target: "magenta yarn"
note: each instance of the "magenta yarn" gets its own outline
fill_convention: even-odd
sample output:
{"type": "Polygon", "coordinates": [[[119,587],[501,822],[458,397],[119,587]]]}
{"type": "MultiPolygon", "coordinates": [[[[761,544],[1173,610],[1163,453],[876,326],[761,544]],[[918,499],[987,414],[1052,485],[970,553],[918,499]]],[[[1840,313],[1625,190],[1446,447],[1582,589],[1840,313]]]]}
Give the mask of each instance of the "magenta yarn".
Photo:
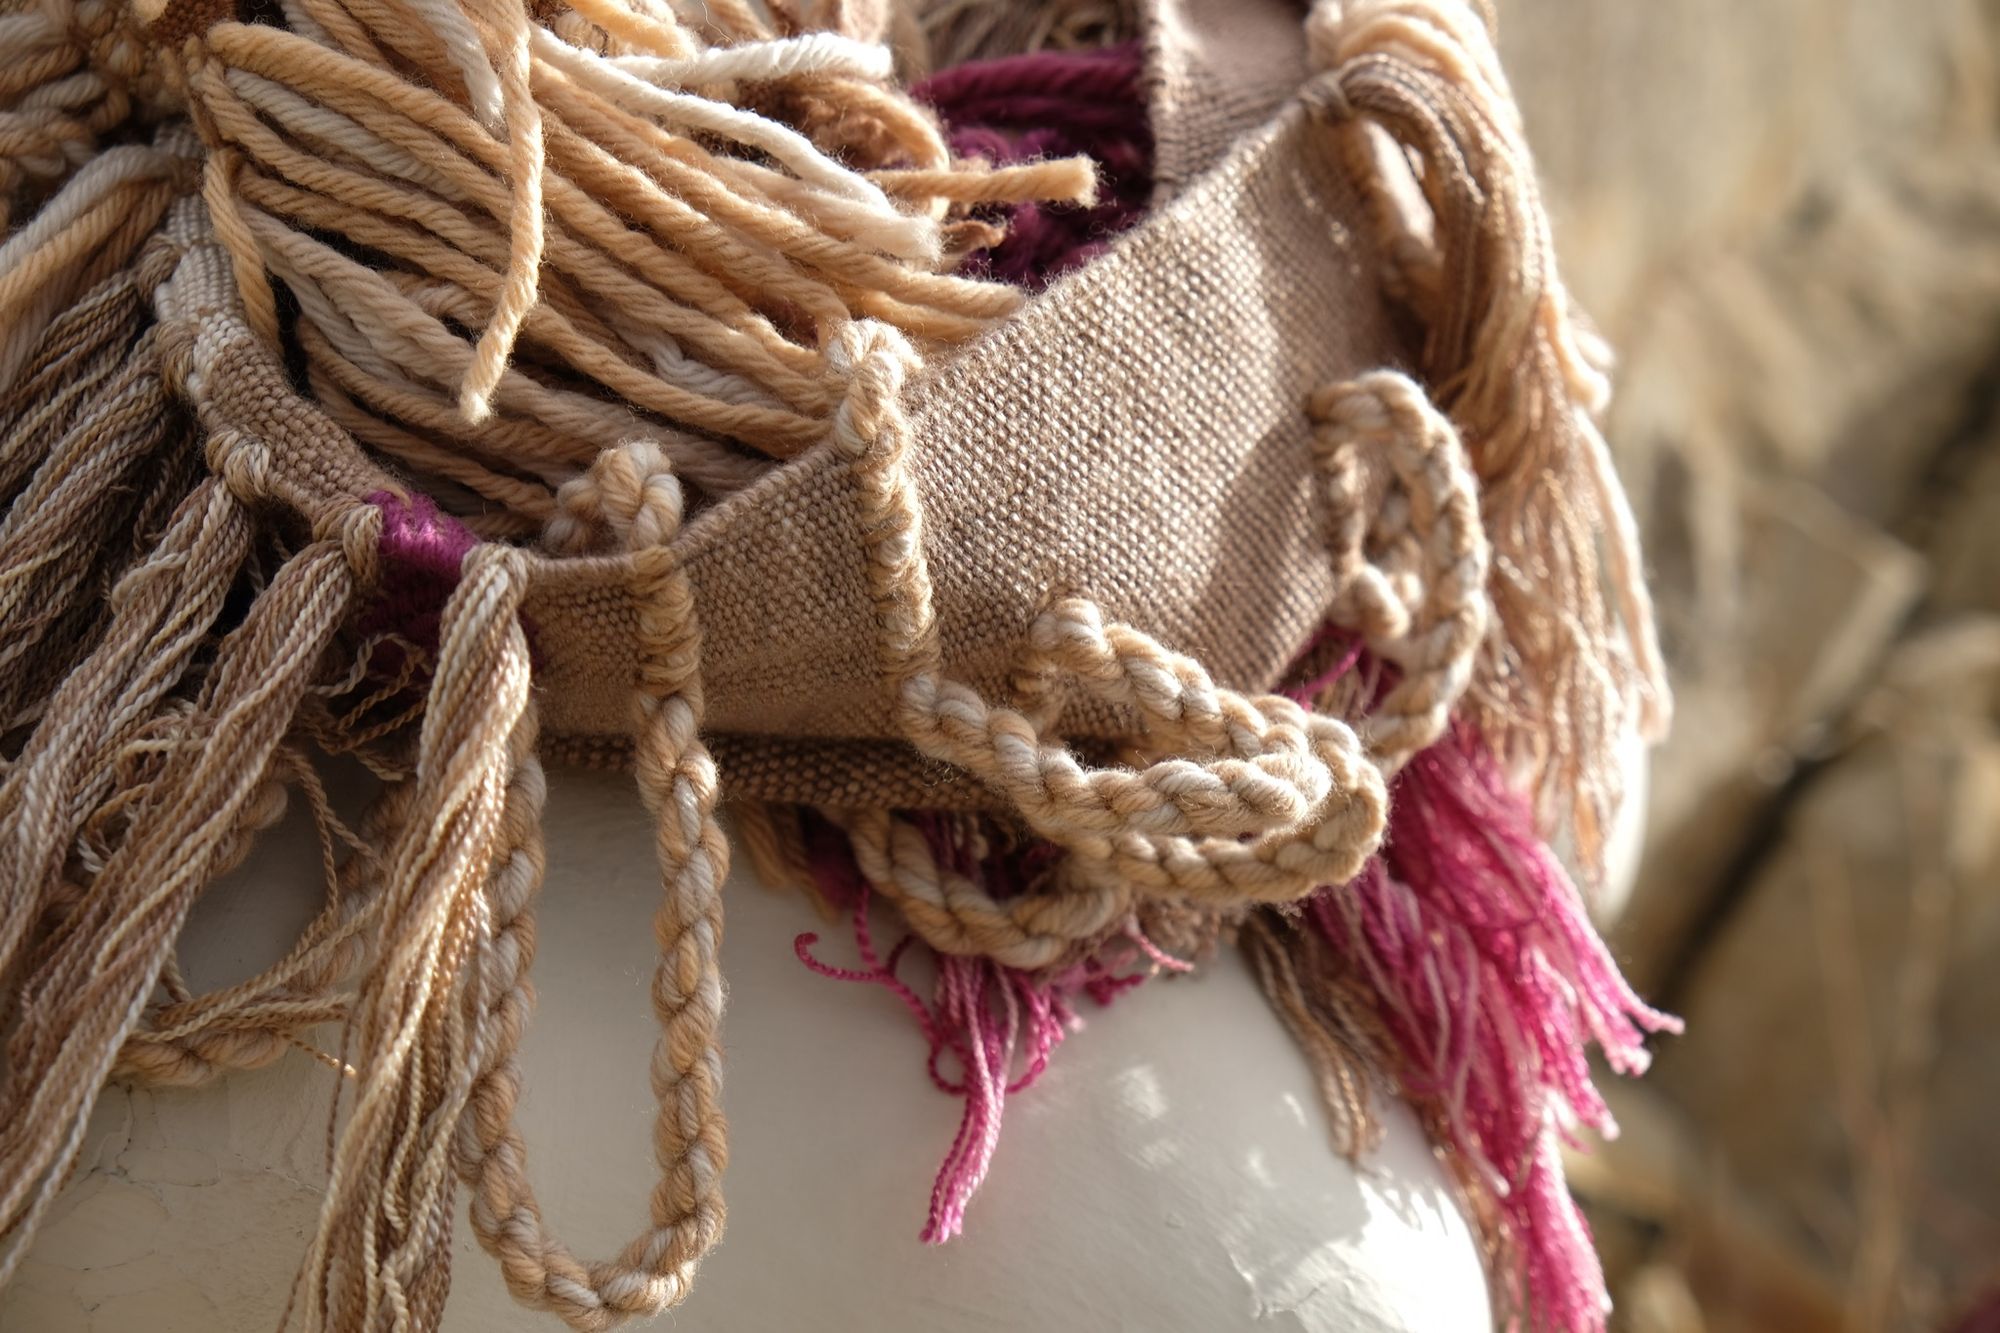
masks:
{"type": "Polygon", "coordinates": [[[1592,1083],[1586,1048],[1594,1041],[1618,1072],[1637,1074],[1647,1065],[1646,1033],[1679,1031],[1678,1021],[1645,1005],[1624,980],[1590,922],[1579,892],[1536,832],[1529,802],[1507,786],[1500,764],[1472,729],[1461,725],[1410,761],[1393,785],[1389,826],[1382,852],[1348,885],[1326,889],[1308,901],[1306,918],[1369,986],[1395,1047],[1397,1082],[1406,1096],[1432,1113],[1461,1163],[1481,1175],[1516,1251],[1509,1294],[1535,1327],[1592,1332],[1603,1328],[1609,1298],[1587,1227],[1564,1184],[1558,1149],[1575,1124],[1612,1136],[1617,1126],[1592,1083]]]}
{"type": "Polygon", "coordinates": [[[931,105],[945,122],[953,154],[1005,164],[1086,153],[1100,168],[1100,200],[1090,208],[1022,204],[984,214],[1008,227],[1004,241],[968,257],[965,270],[1035,289],[1094,258],[1110,239],[1140,220],[1152,190],[1152,138],[1142,81],[1143,57],[1136,42],[1096,51],[1040,53],[975,62],[945,70],[912,88],[915,96],[931,105]]]}
{"type": "Polygon", "coordinates": [[[379,580],[358,627],[364,635],[391,634],[431,651],[438,645],[443,608],[459,582],[464,557],[480,539],[458,519],[442,512],[431,498],[415,491],[405,496],[382,490],[365,497],[384,515],[378,550],[381,562],[379,580]]]}

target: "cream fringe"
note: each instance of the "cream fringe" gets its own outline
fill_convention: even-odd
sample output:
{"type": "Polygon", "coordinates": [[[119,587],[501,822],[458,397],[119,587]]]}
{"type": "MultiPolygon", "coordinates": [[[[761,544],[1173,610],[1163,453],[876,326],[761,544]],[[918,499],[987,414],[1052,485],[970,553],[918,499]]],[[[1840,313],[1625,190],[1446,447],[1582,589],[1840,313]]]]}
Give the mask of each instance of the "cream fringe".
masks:
{"type": "Polygon", "coordinates": [[[1513,100],[1482,13],[1444,0],[1318,0],[1306,25],[1311,60],[1323,73],[1308,95],[1333,132],[1354,180],[1368,183],[1373,214],[1406,302],[1423,323],[1422,375],[1466,440],[1480,484],[1482,520],[1494,546],[1493,597],[1500,627],[1473,691],[1485,730],[1532,778],[1549,833],[1569,832],[1586,874],[1595,874],[1621,793],[1620,742],[1634,725],[1655,739],[1669,723],[1670,697],[1638,554],[1636,527],[1597,424],[1609,398],[1605,348],[1585,326],[1557,272],[1549,229],[1513,100]],[[1408,179],[1381,150],[1383,134],[1421,165],[1416,180],[1431,216],[1414,222],[1399,201],[1408,179]]]}

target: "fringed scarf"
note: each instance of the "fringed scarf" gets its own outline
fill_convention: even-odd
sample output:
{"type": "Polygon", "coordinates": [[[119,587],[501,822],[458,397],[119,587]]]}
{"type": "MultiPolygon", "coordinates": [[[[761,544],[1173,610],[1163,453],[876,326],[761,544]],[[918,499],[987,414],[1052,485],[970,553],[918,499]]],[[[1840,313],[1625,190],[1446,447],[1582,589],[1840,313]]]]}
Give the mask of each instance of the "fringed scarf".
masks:
{"type": "MultiPolygon", "coordinates": [[[[1506,1316],[1539,1328],[1601,1329],[1605,1291],[1556,1152],[1577,1127],[1611,1129],[1586,1067],[1587,1042],[1636,1073],[1642,1032],[1670,1026],[1621,983],[1549,843],[1562,838],[1595,875],[1625,734],[1664,727],[1667,704],[1630,518],[1599,433],[1605,358],[1559,281],[1526,149],[1484,18],[1458,0],[1320,0],[1305,25],[1310,78],[1274,131],[1237,127],[1251,151],[1322,154],[1362,206],[1351,219],[1292,171],[1330,247],[1372,258],[1346,278],[1391,305],[1410,340],[1285,406],[1331,590],[1310,609],[1330,627],[1284,679],[1225,683],[1103,607],[1118,588],[1035,586],[1036,616],[993,630],[1001,671],[966,681],[951,525],[932,531],[906,401],[1083,270],[1146,214],[1155,116],[1183,113],[1152,67],[1178,31],[1164,6],[1139,45],[1120,5],[1080,6],[1033,34],[1123,44],[947,64],[907,89],[891,42],[988,52],[1008,24],[879,4],[280,0],[246,20],[205,0],[15,0],[0,16],[0,792],[0,962],[9,1045],[0,1087],[0,1281],[13,1270],[76,1162],[92,1104],[108,1077],[189,1084],[305,1049],[354,1074],[325,1201],[287,1317],[310,1329],[435,1328],[448,1293],[455,1191],[517,1298],[589,1330],[677,1304],[724,1227],[720,947],[726,782],[778,796],[734,801],[739,841],[768,878],[798,884],[852,924],[855,968],[802,934],[805,965],[892,992],[924,1032],[933,1080],[965,1108],[922,1234],[953,1236],[990,1164],[1006,1101],[1036,1081],[1085,999],[1101,1004],[1238,941],[1314,1067],[1349,1151],[1366,1149],[1370,1087],[1381,1081],[1420,1110],[1486,1236],[1506,1316]],[[514,1119],[542,863],[543,750],[630,765],[659,832],[655,1186],[646,1225],[613,1257],[577,1258],[542,1217],[514,1119]],[[721,770],[709,750],[707,663],[718,651],[783,670],[786,642],[711,642],[704,543],[721,523],[820,524],[844,523],[855,563],[823,572],[870,609],[834,632],[871,643],[890,729],[791,735],[721,770]],[[278,965],[226,992],[192,994],[173,959],[192,903],[291,800],[306,802],[328,851],[328,903],[278,965]],[[318,776],[331,755],[365,763],[381,789],[354,828],[335,816],[318,776]],[[948,812],[878,798],[877,762],[959,783],[948,812]],[[554,674],[623,719],[623,735],[542,726],[589,710],[535,686],[554,674]],[[807,511],[759,508],[792,475],[835,477],[807,511]],[[910,936],[883,952],[870,934],[871,901],[898,915],[910,936]],[[934,956],[928,999],[902,976],[912,949],[934,956]]],[[[1215,254],[1255,254],[1272,198],[1246,186],[1217,205],[1215,254]]],[[[1234,402],[1232,371],[1196,357],[1170,371],[1234,402]]],[[[1128,535],[1170,566],[1181,534],[1135,521],[1128,535]]],[[[1129,435],[1063,447],[1142,450],[1148,420],[1135,394],[1129,435]]],[[[1163,223],[1202,237],[1203,220],[1167,199],[1163,223]]],[[[1060,424],[1072,386],[1050,382],[1042,412],[1060,424]]],[[[1202,602],[1161,613],[1199,636],[1202,602]]]]}

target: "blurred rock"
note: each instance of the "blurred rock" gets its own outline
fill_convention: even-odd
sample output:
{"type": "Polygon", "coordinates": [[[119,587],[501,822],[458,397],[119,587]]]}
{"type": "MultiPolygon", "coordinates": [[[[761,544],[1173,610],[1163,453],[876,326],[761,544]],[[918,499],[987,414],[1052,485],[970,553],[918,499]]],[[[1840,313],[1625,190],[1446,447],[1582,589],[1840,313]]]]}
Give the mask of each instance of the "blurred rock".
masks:
{"type": "MultiPolygon", "coordinates": [[[[1719,885],[1761,818],[1767,803],[1819,740],[1819,727],[1868,683],[1922,592],[1923,561],[1902,544],[1843,510],[1806,482],[1782,481],[1752,485],[1739,506],[1741,561],[1755,576],[1743,578],[1684,628],[1676,728],[1654,761],[1646,850],[1631,898],[1615,933],[1620,953],[1637,985],[1653,990],[1668,980],[1719,885]]],[[[1690,608],[1671,602],[1662,610],[1670,619],[1690,608]]]]}
{"type": "Polygon", "coordinates": [[[1700,0],[1674,5],[1605,5],[1592,0],[1511,0],[1502,13],[1502,44],[1534,143],[1571,284],[1622,354],[1611,432],[1646,531],[1667,644],[1682,698],[1675,740],[1656,758],[1647,857],[1623,940],[1641,983],[1662,983],[1804,736],[1849,703],[1915,598],[1915,565],[1882,534],[1898,531],[1965,410],[1966,389],[2000,347],[2000,147],[1995,54],[2000,18],[1977,0],[1770,0],[1755,6],[1700,0]],[[1807,662],[1812,644],[1832,643],[1827,663],[1807,662]]]}
{"type": "Polygon", "coordinates": [[[1645,531],[1679,705],[1674,736],[1654,762],[1643,867],[1614,938],[1638,984],[1688,1015],[1691,1031],[1660,1062],[1673,1113],[1627,1115],[1627,1139],[1579,1184],[1592,1196],[1627,1329],[1679,1332],[1846,1326],[1869,1333],[1944,1326],[2000,1280],[2000,967],[2000,529],[2000,0],[1684,0],[1672,5],[1503,0],[1502,46],[1538,158],[1569,281],[1623,357],[1609,428],[1645,531]]]}
{"type": "Polygon", "coordinates": [[[2000,972],[1991,963],[2000,953],[2000,619],[1974,618],[1944,624],[1901,648],[1856,716],[1863,733],[1853,751],[1819,777],[1789,813],[1780,841],[1690,975],[1681,1006],[1699,1039],[1677,1044],[1662,1059],[1658,1078],[1744,1185],[1848,1280],[1850,1306],[1861,1328],[1935,1327],[1942,1300],[1963,1299],[1985,1279],[2000,1244],[2000,1138],[1992,1130],[2000,1093],[2000,972]]]}

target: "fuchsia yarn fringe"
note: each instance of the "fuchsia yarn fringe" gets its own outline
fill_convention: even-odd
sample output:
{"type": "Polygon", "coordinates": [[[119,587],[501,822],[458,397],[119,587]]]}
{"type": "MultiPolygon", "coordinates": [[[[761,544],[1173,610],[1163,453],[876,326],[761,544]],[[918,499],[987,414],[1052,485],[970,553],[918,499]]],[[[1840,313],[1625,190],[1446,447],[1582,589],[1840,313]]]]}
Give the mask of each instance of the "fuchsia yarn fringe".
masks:
{"type": "Polygon", "coordinates": [[[1590,922],[1576,887],[1536,832],[1529,802],[1508,787],[1502,767],[1472,729],[1461,726],[1407,764],[1392,790],[1390,828],[1381,854],[1349,885],[1324,890],[1308,901],[1305,918],[1369,984],[1399,1063],[1393,1073],[1406,1097],[1430,1111],[1462,1168],[1476,1173],[1473,1186],[1492,1198],[1500,1230],[1513,1251],[1505,1295],[1533,1326],[1593,1333],[1603,1328],[1609,1298],[1589,1232],[1564,1183],[1558,1147],[1579,1124],[1611,1137],[1617,1126],[1592,1082],[1585,1047],[1594,1040],[1618,1073],[1640,1074],[1650,1060],[1643,1041],[1648,1032],[1678,1032],[1680,1022],[1645,1005],[1625,982],[1590,922]]]}
{"type": "MultiPolygon", "coordinates": [[[[820,937],[806,932],[795,939],[795,952],[808,969],[833,979],[878,985],[894,994],[913,1015],[929,1046],[927,1073],[937,1089],[964,1100],[959,1128],[935,1180],[922,1241],[941,1244],[962,1232],[967,1205],[989,1172],[1007,1098],[1032,1086],[1046,1070],[1052,1050],[1081,1022],[1072,1004],[1079,993],[1105,1005],[1145,979],[1150,971],[1128,972],[1109,959],[1090,958],[1053,976],[1030,973],[981,958],[934,954],[936,976],[932,1001],[928,1005],[898,971],[915,937],[906,936],[883,958],[875,948],[869,921],[870,890],[833,839],[813,839],[814,878],[828,900],[850,911],[861,968],[843,968],[824,963],[810,952],[820,937]],[[947,1050],[955,1057],[958,1073],[954,1079],[941,1064],[947,1050]]],[[[917,818],[938,859],[978,872],[989,866],[1006,875],[1007,857],[997,855],[975,864],[951,844],[942,822],[917,818]]],[[[1186,971],[1187,965],[1163,956],[1133,930],[1133,955],[1143,955],[1155,967],[1186,971]]],[[[1004,892],[989,880],[988,892],[1004,892]]]]}
{"type": "Polygon", "coordinates": [[[1110,239],[1140,220],[1152,190],[1152,135],[1142,86],[1143,56],[1137,42],[1097,51],[1039,53],[974,62],[944,70],[911,89],[915,96],[931,105],[945,122],[953,154],[1002,164],[1088,153],[1100,166],[1100,200],[1090,208],[1050,207],[1028,203],[997,211],[993,219],[1005,221],[1007,233],[1001,244],[969,255],[963,270],[1036,289],[1100,254],[1110,239]]]}

